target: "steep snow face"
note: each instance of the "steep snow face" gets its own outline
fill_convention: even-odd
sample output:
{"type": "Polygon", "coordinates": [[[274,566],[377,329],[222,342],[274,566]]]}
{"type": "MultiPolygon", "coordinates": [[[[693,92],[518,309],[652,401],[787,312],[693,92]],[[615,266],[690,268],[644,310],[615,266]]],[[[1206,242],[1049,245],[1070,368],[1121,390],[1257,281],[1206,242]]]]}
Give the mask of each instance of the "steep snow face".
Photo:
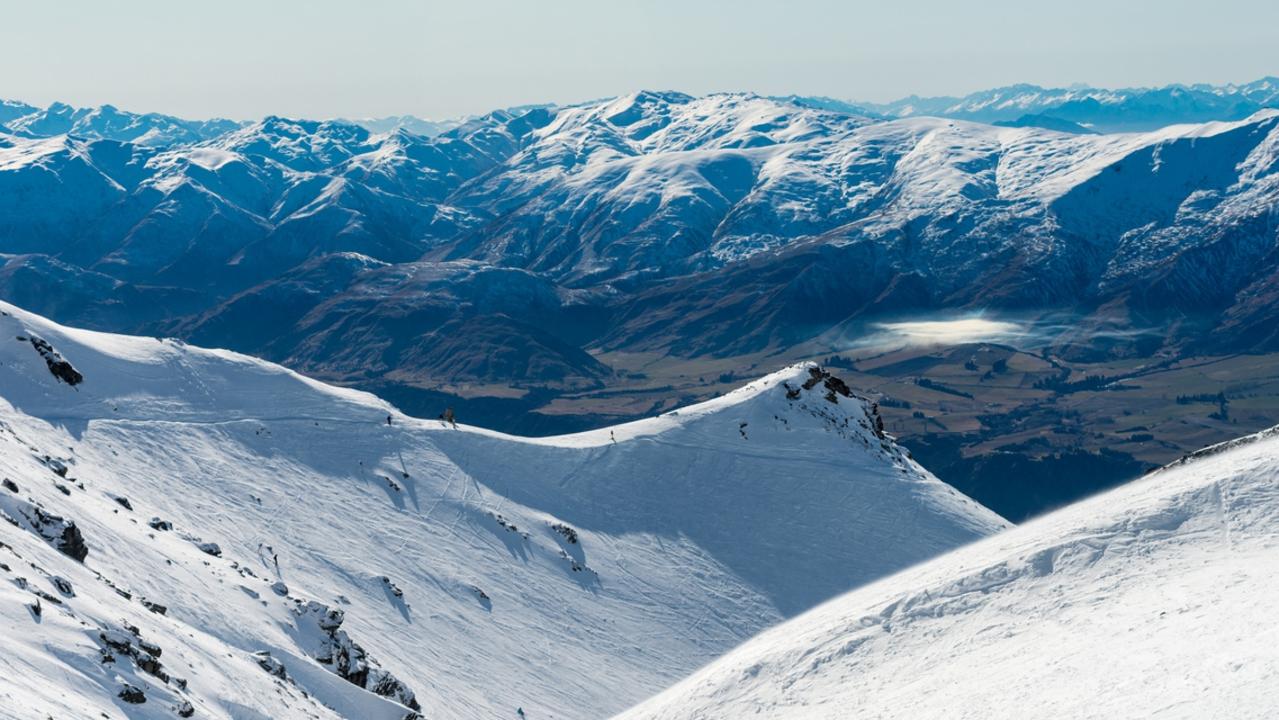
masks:
{"type": "Polygon", "coordinates": [[[1204,451],[1139,481],[852,592],[757,637],[663,693],[618,717],[625,718],[928,718],[1273,717],[1276,707],[1273,687],[1279,672],[1272,602],[1279,587],[1279,433],[1279,428],[1204,451]]]}
{"type": "Polygon", "coordinates": [[[6,650],[0,660],[0,699],[17,717],[88,717],[125,712],[131,716],[403,718],[416,710],[430,717],[501,717],[522,708],[529,717],[592,718],[623,710],[762,629],[843,591],[1005,528],[1006,523],[926,473],[878,429],[874,408],[817,368],[790,368],[710,402],[635,423],[577,435],[533,440],[404,416],[370,395],[324,386],[262,361],[173,342],[68,329],[4,304],[0,348],[0,505],[0,594],[6,650]]]}

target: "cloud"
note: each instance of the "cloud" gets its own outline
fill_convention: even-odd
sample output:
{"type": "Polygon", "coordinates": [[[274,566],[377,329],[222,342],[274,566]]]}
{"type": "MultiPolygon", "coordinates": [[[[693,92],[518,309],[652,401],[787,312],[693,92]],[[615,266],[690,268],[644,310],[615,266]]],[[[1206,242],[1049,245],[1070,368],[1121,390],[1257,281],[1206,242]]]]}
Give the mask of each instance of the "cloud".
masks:
{"type": "Polygon", "coordinates": [[[985,342],[1019,344],[1023,341],[1030,340],[1034,333],[1028,325],[1006,320],[993,320],[981,317],[967,317],[944,320],[927,320],[878,323],[873,326],[876,331],[854,343],[856,347],[870,347],[879,348],[949,346],[985,342]]]}

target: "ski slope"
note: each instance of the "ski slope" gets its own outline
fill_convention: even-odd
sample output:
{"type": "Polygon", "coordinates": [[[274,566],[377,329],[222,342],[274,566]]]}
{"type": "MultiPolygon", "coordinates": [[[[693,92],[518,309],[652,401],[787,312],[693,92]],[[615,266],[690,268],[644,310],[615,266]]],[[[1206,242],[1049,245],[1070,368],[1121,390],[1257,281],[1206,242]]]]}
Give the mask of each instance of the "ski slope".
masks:
{"type": "Polygon", "coordinates": [[[1279,428],[1209,449],[1133,483],[852,592],[760,635],[658,696],[619,716],[628,720],[648,719],[765,717],[770,718],[1274,718],[1279,711],[1279,629],[1274,620],[1279,583],[1279,428]]]}
{"type": "Polygon", "coordinates": [[[877,429],[875,409],[816,368],[791,367],[710,402],[611,429],[533,440],[406,416],[368,394],[325,386],[263,361],[171,341],[74,330],[0,303],[0,474],[8,481],[0,496],[0,627],[0,717],[327,718],[483,717],[596,718],[624,710],[765,628],[850,589],[1007,527],[1004,521],[931,476],[877,429]]]}

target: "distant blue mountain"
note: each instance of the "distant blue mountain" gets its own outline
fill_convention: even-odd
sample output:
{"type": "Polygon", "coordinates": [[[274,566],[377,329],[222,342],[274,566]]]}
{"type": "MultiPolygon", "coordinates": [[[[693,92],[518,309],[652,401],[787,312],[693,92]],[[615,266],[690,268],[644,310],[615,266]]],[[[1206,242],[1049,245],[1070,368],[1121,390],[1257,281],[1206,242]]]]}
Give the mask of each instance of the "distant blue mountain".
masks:
{"type": "Polygon", "coordinates": [[[1242,85],[1171,85],[1159,88],[1102,89],[1084,86],[1049,89],[1027,83],[977,92],[961,97],[908,97],[888,103],[854,103],[850,105],[887,117],[935,116],[989,123],[1016,121],[1023,116],[1046,116],[1074,123],[1102,132],[1122,132],[1150,130],[1173,124],[1241,120],[1262,109],[1279,107],[1279,78],[1269,77],[1242,85]]]}
{"type": "Polygon", "coordinates": [[[995,121],[993,125],[1003,127],[1034,127],[1074,134],[1098,134],[1098,131],[1071,121],[1044,114],[1025,114],[1014,120],[1006,121],[995,121]]]}
{"type": "Polygon", "coordinates": [[[334,380],[410,388],[499,383],[566,390],[609,385],[608,351],[699,358],[787,351],[888,313],[981,307],[1123,312],[1137,322],[1194,316],[1212,331],[1179,320],[1172,335],[1141,348],[1211,342],[1215,348],[1279,349],[1279,246],[1273,221],[1279,202],[1279,112],[1260,111],[1235,121],[1128,135],[1098,134],[1073,107],[1149,118],[1176,99],[1187,114],[1209,95],[1234,114],[1264,102],[1275,83],[1266,81],[1227,89],[1186,88],[1103,98],[1077,88],[1036,114],[1051,93],[1023,87],[949,105],[958,114],[1013,112],[1018,133],[972,121],[912,116],[941,104],[880,107],[889,120],[831,100],[648,92],[573,106],[493,112],[428,137],[402,127],[377,133],[354,123],[269,117],[255,123],[195,122],[104,108],[0,106],[10,119],[0,139],[0,296],[65,321],[112,330],[175,335],[258,354],[334,380]]]}

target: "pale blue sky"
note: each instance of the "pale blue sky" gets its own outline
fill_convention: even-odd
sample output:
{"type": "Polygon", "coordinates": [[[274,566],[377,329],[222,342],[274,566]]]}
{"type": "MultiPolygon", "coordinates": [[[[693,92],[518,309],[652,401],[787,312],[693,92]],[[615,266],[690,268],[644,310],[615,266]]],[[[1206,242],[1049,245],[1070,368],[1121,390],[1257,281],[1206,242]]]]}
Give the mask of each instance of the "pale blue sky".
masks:
{"type": "Polygon", "coordinates": [[[1242,82],[1279,73],[1279,3],[1274,0],[1090,0],[880,1],[799,0],[791,2],[679,0],[465,0],[454,2],[387,0],[344,2],[328,0],[44,0],[0,5],[0,97],[43,104],[57,99],[79,105],[111,103],[130,110],[251,118],[270,113],[314,117],[411,114],[438,118],[533,102],[571,102],[648,88],[690,91],[750,90],[767,94],[817,94],[849,99],[885,100],[908,94],[956,94],[1019,81],[1055,86],[1083,82],[1107,87],[1192,82],[1242,82]]]}

